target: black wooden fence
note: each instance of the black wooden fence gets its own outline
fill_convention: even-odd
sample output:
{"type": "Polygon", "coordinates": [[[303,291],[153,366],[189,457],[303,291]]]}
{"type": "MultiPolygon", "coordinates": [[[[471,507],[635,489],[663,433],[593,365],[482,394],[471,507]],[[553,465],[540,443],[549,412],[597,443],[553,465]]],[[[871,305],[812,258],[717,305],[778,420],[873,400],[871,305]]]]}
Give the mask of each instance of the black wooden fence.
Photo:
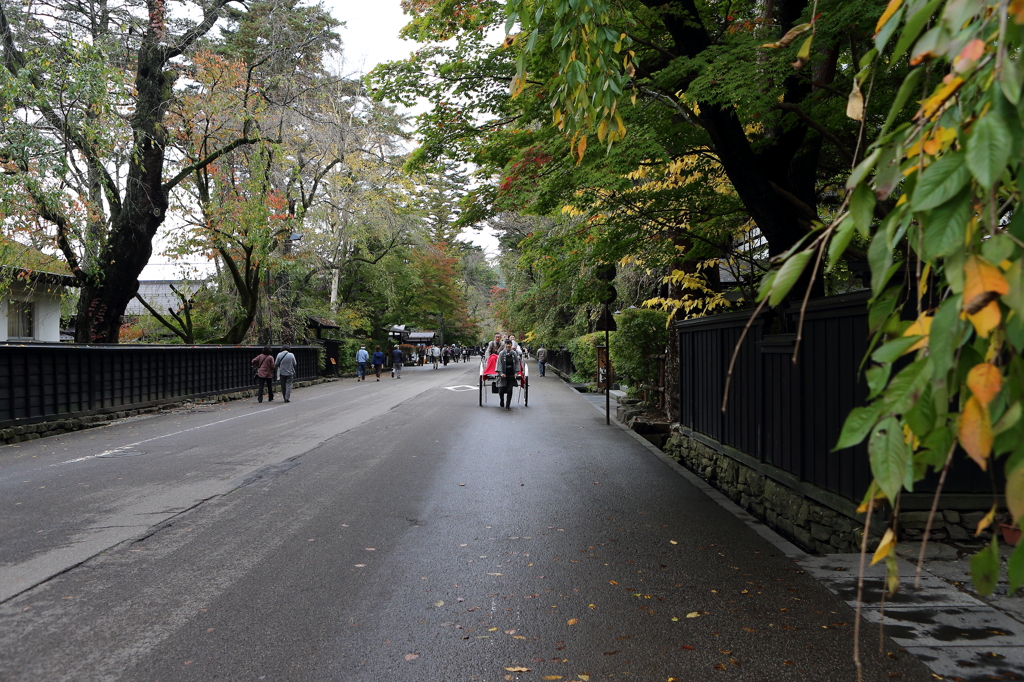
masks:
{"type": "MultiPolygon", "coordinates": [[[[250,360],[261,352],[261,348],[241,346],[119,345],[100,346],[57,344],[0,344],[0,428],[49,420],[147,407],[165,402],[232,392],[252,388],[254,383],[250,360]]],[[[297,362],[296,380],[316,378],[319,368],[318,347],[294,347],[297,362]]]]}
{"type": "Polygon", "coordinates": [[[575,372],[575,368],[570,351],[563,349],[548,349],[546,365],[557,370],[566,376],[570,376],[575,372]]]}
{"type": "MultiPolygon", "coordinates": [[[[797,362],[792,362],[799,312],[796,307],[775,318],[763,313],[754,321],[737,357],[725,413],[721,408],[729,361],[739,338],[752,313],[748,310],[675,323],[680,355],[680,425],[849,500],[859,501],[871,481],[866,445],[832,452],[846,416],[854,406],[865,404],[867,388],[859,369],[869,343],[866,292],[811,301],[807,308],[797,362]]],[[[948,493],[992,492],[990,477],[958,457],[943,489],[948,493]]],[[[934,481],[925,481],[914,490],[925,492],[933,489],[934,481]]]]}

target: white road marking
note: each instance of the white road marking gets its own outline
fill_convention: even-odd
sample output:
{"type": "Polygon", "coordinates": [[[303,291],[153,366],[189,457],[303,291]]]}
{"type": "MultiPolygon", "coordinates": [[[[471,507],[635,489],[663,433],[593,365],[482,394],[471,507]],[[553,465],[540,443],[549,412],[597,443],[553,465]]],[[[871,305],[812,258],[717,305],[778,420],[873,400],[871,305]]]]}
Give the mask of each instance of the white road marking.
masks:
{"type": "Polygon", "coordinates": [[[473,391],[478,390],[479,386],[460,385],[453,386],[443,387],[448,390],[456,392],[469,391],[473,391]]]}
{"type": "MultiPolygon", "coordinates": [[[[157,440],[182,434],[243,418],[263,414],[262,411],[239,415],[221,420],[158,436],[128,444],[103,452],[49,465],[50,467],[54,467],[91,460],[98,458],[104,458],[126,450],[130,450],[139,445],[157,440]]],[[[333,391],[322,395],[305,398],[303,402],[321,399],[341,391],[333,391]]]]}
{"type": "Polygon", "coordinates": [[[131,449],[139,445],[160,439],[178,435],[238,419],[252,416],[261,413],[253,412],[244,415],[240,415],[171,433],[162,435],[128,444],[111,450],[106,450],[101,453],[86,456],[49,465],[53,467],[80,462],[102,457],[108,457],[115,453],[131,449]]]}

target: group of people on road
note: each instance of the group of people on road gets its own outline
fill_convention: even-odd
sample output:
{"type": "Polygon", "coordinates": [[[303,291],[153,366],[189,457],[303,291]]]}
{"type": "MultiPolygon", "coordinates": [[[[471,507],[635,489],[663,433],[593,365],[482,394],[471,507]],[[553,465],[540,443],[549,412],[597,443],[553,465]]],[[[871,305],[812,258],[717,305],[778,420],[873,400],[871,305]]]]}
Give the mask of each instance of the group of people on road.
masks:
{"type": "Polygon", "coordinates": [[[513,389],[519,384],[519,377],[523,368],[523,349],[516,341],[514,334],[495,333],[493,340],[487,344],[483,352],[484,362],[489,364],[490,356],[496,356],[494,368],[500,404],[501,409],[511,410],[513,389]]]}
{"type": "MultiPolygon", "coordinates": [[[[367,366],[371,359],[365,345],[361,345],[356,354],[357,374],[357,381],[365,381],[367,374],[367,366]]],[[[401,372],[404,362],[404,355],[401,349],[397,346],[391,350],[392,362],[392,378],[401,379],[401,372]]],[[[379,383],[386,359],[385,354],[378,345],[372,355],[372,363],[373,371],[379,383]]]]}
{"type": "MultiPolygon", "coordinates": [[[[285,403],[290,402],[297,361],[289,345],[282,346],[281,352],[274,356],[268,344],[250,363],[254,369],[257,386],[257,401],[262,403],[265,388],[269,402],[273,401],[275,380],[280,381],[280,391],[285,403]]],[[[483,362],[487,362],[491,355],[497,355],[496,366],[499,375],[496,383],[498,387],[501,407],[511,410],[512,390],[517,384],[517,378],[522,371],[524,357],[528,351],[517,343],[514,334],[495,333],[493,340],[483,349],[483,362]]],[[[365,381],[370,365],[379,382],[387,357],[378,344],[371,357],[365,345],[361,345],[355,356],[357,368],[357,381],[365,381]]],[[[454,345],[430,346],[421,350],[426,352],[421,358],[429,358],[436,370],[440,361],[446,366],[449,361],[468,361],[471,354],[471,348],[454,345]]],[[[397,346],[391,351],[392,361],[392,377],[400,380],[405,358],[402,350],[397,346]]],[[[541,345],[536,352],[540,377],[544,375],[548,351],[541,345]]]]}
{"type": "Polygon", "coordinates": [[[257,400],[262,404],[264,388],[267,388],[268,402],[274,401],[274,388],[275,374],[280,383],[280,391],[286,404],[290,402],[291,392],[297,364],[296,357],[291,351],[290,346],[285,345],[277,356],[272,355],[272,348],[268,345],[263,348],[263,352],[251,360],[251,364],[255,371],[255,377],[257,384],[257,400]]]}
{"type": "Polygon", "coordinates": [[[469,347],[461,347],[456,344],[441,344],[439,345],[432,344],[424,346],[420,346],[417,352],[420,365],[432,364],[435,370],[441,365],[446,366],[450,362],[468,361],[471,353],[469,347]]]}

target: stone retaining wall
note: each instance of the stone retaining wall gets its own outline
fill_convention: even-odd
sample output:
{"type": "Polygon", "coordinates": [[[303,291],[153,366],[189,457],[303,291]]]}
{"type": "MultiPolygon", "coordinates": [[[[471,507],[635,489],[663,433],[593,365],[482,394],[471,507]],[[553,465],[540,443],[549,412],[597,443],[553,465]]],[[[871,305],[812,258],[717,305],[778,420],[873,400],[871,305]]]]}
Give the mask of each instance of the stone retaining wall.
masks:
{"type": "MultiPolygon", "coordinates": [[[[196,403],[198,399],[186,399],[142,408],[54,420],[0,429],[0,445],[11,444],[38,439],[42,437],[55,436],[75,431],[98,427],[110,422],[139,415],[159,412],[196,403]]],[[[205,403],[219,403],[250,398],[256,396],[256,388],[211,396],[201,399],[205,403]]],[[[293,389],[323,383],[327,379],[315,379],[293,383],[293,389]]]]}
{"type": "MultiPolygon", "coordinates": [[[[802,494],[779,480],[760,472],[698,439],[676,431],[668,439],[663,449],[668,455],[699,475],[743,508],[765,521],[809,550],[822,554],[859,551],[863,525],[855,517],[852,503],[830,505],[802,494]],[[833,507],[847,507],[840,510],[833,507]]],[[[975,539],[974,532],[985,511],[962,512],[944,509],[934,519],[929,540],[969,545],[988,540],[992,533],[985,531],[975,539]]],[[[927,511],[909,511],[899,514],[900,540],[921,540],[928,517],[927,511]]],[[[871,523],[874,529],[884,529],[885,520],[879,517],[871,523]]],[[[877,538],[871,538],[868,546],[877,545],[877,538]]],[[[822,490],[822,498],[831,495],[822,490]]]]}

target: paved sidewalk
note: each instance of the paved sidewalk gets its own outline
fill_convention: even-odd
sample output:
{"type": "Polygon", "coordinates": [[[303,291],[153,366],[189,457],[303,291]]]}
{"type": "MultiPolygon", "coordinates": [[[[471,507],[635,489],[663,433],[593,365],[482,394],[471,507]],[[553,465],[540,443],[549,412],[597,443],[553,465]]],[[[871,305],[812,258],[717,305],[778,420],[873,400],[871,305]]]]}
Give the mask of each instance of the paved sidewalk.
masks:
{"type": "MultiPolygon", "coordinates": [[[[885,604],[881,601],[885,570],[882,564],[866,568],[861,609],[863,646],[876,647],[881,633],[926,664],[939,679],[967,682],[995,680],[1024,680],[1024,598],[1006,596],[1007,583],[1001,582],[993,598],[984,600],[971,592],[969,557],[926,561],[919,589],[914,587],[916,563],[899,558],[901,584],[899,593],[885,604]]],[[[800,565],[803,570],[856,610],[857,606],[857,589],[860,554],[811,555],[805,552],[731,501],[701,478],[673,460],[637,434],[629,432],[651,452],[800,565]]],[[[606,397],[601,394],[578,394],[604,414],[606,397]]],[[[627,431],[626,427],[615,419],[613,399],[611,419],[614,424],[627,431]]]]}

